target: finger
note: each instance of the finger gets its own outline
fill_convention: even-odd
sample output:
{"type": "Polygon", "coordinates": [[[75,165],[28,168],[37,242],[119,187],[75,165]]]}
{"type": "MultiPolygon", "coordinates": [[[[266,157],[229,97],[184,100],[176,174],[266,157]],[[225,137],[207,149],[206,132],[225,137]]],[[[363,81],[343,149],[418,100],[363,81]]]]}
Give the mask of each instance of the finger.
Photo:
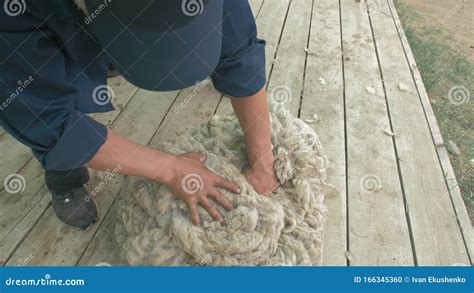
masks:
{"type": "Polygon", "coordinates": [[[224,219],[220,212],[210,203],[208,199],[204,197],[204,198],[201,199],[199,203],[211,216],[214,220],[223,223],[224,219]]]}
{"type": "Polygon", "coordinates": [[[187,207],[190,213],[191,218],[194,225],[199,226],[201,223],[197,206],[197,204],[190,202],[186,202],[187,207]]]}
{"type": "Polygon", "coordinates": [[[240,193],[240,189],[238,185],[237,184],[226,179],[220,176],[215,175],[217,176],[217,180],[215,184],[216,187],[222,188],[234,193],[240,193]]]}
{"type": "Polygon", "coordinates": [[[207,158],[207,156],[206,155],[195,152],[187,152],[189,153],[184,153],[186,154],[182,155],[192,159],[199,160],[201,162],[205,162],[207,158]]]}
{"type": "Polygon", "coordinates": [[[234,207],[233,203],[226,197],[216,190],[212,190],[209,194],[209,198],[210,197],[215,201],[225,208],[228,211],[233,209],[234,207]]]}

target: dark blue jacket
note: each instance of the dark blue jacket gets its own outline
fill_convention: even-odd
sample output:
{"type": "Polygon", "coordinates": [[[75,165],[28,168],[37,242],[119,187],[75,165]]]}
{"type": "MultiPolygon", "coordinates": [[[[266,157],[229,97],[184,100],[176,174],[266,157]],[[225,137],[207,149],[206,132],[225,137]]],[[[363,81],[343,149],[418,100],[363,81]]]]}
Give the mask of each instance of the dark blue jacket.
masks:
{"type": "MultiPolygon", "coordinates": [[[[0,125],[22,143],[30,147],[44,168],[50,170],[67,170],[79,167],[91,160],[108,137],[106,127],[88,116],[88,113],[111,111],[114,107],[109,103],[99,103],[91,98],[95,89],[106,86],[107,64],[100,47],[87,30],[81,13],[43,15],[31,13],[25,9],[16,10],[0,9],[0,125]]],[[[221,60],[211,77],[216,89],[229,96],[243,97],[253,95],[265,85],[265,64],[264,41],[257,39],[255,22],[247,0],[225,0],[224,11],[222,53],[221,60]]],[[[1,7],[7,7],[4,0],[1,7]]]]}

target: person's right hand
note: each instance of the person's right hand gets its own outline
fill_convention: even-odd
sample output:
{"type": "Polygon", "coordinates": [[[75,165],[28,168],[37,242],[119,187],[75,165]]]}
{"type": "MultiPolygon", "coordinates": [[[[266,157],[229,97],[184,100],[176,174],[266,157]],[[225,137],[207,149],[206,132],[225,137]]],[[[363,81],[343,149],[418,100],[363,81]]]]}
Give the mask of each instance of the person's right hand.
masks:
{"type": "Polygon", "coordinates": [[[223,224],[224,218],[215,206],[211,202],[209,198],[222,206],[228,211],[234,208],[232,202],[219,192],[217,188],[222,188],[234,193],[240,193],[239,187],[234,183],[210,171],[204,164],[207,156],[197,153],[191,152],[177,156],[172,168],[172,174],[171,179],[166,183],[173,193],[185,202],[189,210],[194,225],[200,225],[201,221],[199,216],[198,205],[200,205],[210,214],[213,219],[223,224]]]}

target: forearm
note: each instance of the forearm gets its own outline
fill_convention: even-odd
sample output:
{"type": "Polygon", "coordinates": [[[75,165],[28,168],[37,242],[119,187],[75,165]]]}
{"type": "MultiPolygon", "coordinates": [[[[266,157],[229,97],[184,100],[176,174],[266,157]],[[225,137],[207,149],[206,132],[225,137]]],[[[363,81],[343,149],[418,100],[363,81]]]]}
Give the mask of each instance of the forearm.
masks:
{"type": "Polygon", "coordinates": [[[238,118],[245,137],[249,162],[251,168],[273,169],[273,158],[271,140],[271,128],[268,104],[265,88],[264,88],[252,96],[244,98],[231,98],[233,108],[238,118]]]}
{"type": "Polygon", "coordinates": [[[122,174],[143,177],[148,179],[157,180],[161,182],[168,182],[171,175],[169,171],[176,157],[170,154],[138,144],[122,136],[108,128],[108,136],[106,141],[101,147],[95,156],[86,165],[91,168],[102,171],[116,169],[122,174]]]}

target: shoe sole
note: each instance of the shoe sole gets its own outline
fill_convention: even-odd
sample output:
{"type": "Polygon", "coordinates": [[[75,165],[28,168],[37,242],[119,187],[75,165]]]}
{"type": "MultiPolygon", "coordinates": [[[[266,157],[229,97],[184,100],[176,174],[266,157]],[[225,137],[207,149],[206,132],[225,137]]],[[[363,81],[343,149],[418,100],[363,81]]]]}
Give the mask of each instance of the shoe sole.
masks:
{"type": "Polygon", "coordinates": [[[101,213],[99,205],[97,203],[93,197],[91,197],[91,198],[94,203],[96,207],[97,213],[97,219],[89,224],[88,226],[84,227],[78,227],[70,225],[65,223],[60,220],[62,224],[66,225],[67,226],[76,230],[83,231],[87,230],[92,226],[98,222],[101,218],[101,213]]]}
{"type": "Polygon", "coordinates": [[[83,228],[71,226],[69,227],[72,227],[77,230],[83,231],[87,230],[95,224],[101,219],[101,213],[99,205],[97,203],[93,197],[91,197],[91,199],[96,207],[97,213],[97,219],[89,224],[89,225],[83,228]]]}

